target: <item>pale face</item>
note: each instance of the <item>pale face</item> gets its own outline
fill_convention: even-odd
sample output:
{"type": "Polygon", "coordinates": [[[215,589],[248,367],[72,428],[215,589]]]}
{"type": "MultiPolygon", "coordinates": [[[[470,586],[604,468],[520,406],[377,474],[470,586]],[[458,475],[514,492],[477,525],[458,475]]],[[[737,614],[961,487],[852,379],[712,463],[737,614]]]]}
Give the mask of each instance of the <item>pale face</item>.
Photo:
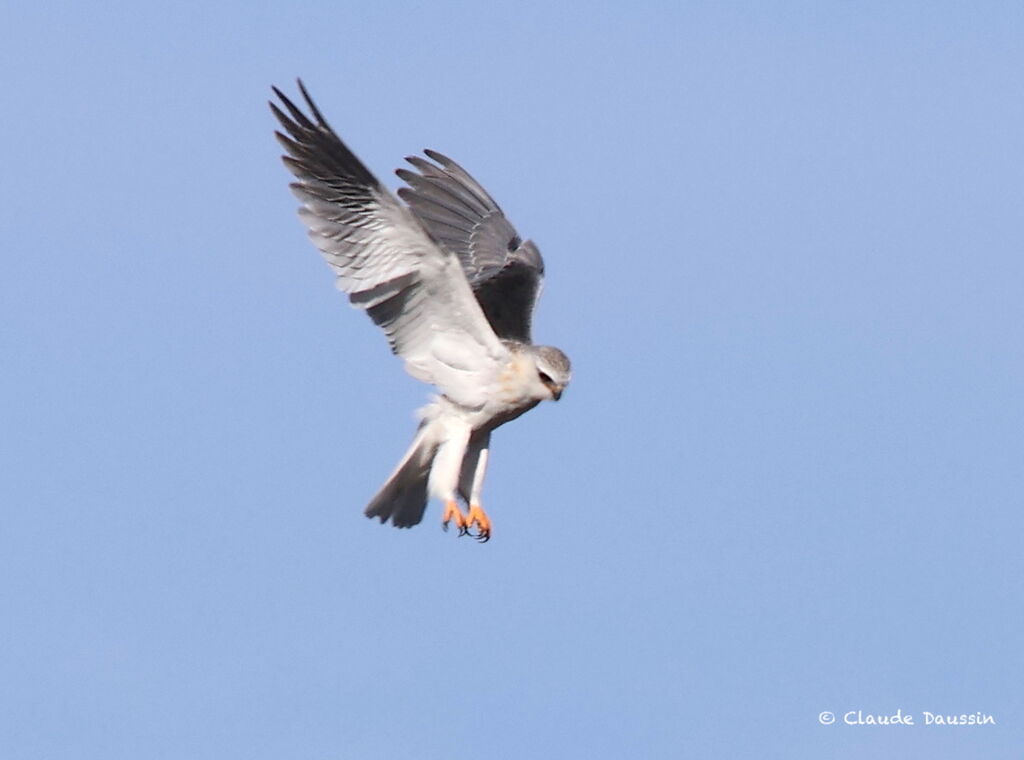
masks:
{"type": "Polygon", "coordinates": [[[559,350],[552,347],[542,346],[536,348],[534,355],[537,375],[537,380],[546,393],[539,397],[558,401],[571,379],[571,370],[568,358],[559,350]]]}

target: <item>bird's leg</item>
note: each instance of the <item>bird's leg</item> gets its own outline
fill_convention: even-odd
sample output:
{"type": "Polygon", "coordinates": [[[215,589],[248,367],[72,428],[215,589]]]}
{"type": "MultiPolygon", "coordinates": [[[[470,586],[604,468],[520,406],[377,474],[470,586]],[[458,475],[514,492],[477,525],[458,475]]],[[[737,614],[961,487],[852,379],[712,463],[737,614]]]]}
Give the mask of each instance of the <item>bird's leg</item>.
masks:
{"type": "Polygon", "coordinates": [[[469,426],[457,420],[447,420],[443,430],[444,437],[432,462],[428,485],[430,496],[443,500],[445,507],[442,517],[442,526],[446,531],[450,522],[454,522],[459,531],[459,535],[465,535],[469,526],[466,516],[460,510],[456,501],[456,492],[460,470],[467,448],[471,432],[469,426]]]}
{"type": "Polygon", "coordinates": [[[467,532],[476,524],[478,531],[474,537],[481,542],[489,541],[491,534],[491,523],[488,516],[481,506],[481,493],[486,471],[489,453],[489,441],[485,439],[478,453],[469,498],[470,508],[467,520],[467,532]]]}

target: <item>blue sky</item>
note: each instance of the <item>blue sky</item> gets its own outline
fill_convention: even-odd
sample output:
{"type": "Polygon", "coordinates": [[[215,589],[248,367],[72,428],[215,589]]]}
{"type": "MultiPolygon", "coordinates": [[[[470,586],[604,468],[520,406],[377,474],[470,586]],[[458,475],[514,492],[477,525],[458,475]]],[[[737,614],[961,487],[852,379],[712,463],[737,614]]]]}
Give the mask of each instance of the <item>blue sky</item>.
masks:
{"type": "Polygon", "coordinates": [[[4,758],[622,758],[1017,758],[1024,743],[1022,550],[1024,194],[1024,9],[1013,3],[659,3],[571,5],[337,2],[281,8],[243,4],[18,4],[0,26],[5,111],[0,212],[5,275],[0,281],[0,591],[6,628],[0,654],[0,745],[4,758]],[[575,381],[560,404],[546,404],[496,434],[486,496],[496,535],[485,547],[441,532],[436,504],[421,527],[402,532],[367,521],[360,512],[405,448],[426,389],[405,376],[368,319],[350,309],[298,223],[266,104],[273,83],[290,92],[301,75],[336,129],[386,183],[403,156],[431,146],[474,172],[545,255],[549,274],[534,333],[573,357],[575,381]],[[923,712],[993,714],[994,727],[923,727],[923,712]],[[918,726],[843,726],[843,713],[914,713],[918,726]]]}

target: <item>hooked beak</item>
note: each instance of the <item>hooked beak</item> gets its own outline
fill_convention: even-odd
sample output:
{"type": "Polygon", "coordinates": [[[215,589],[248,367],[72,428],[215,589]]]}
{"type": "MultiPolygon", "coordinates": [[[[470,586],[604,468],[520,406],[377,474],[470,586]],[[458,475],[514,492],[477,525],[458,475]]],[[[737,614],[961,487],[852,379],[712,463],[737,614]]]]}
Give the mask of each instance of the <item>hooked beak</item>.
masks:
{"type": "Polygon", "coordinates": [[[553,400],[558,401],[561,397],[564,391],[564,386],[553,384],[549,388],[553,396],[553,400]]]}

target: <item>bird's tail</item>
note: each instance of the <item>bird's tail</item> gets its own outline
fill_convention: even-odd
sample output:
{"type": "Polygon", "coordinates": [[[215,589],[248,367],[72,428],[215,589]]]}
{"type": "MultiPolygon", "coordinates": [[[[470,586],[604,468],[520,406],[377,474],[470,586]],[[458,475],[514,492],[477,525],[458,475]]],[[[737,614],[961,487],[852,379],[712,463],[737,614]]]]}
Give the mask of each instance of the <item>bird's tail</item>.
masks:
{"type": "Polygon", "coordinates": [[[392,474],[363,512],[368,518],[379,517],[382,524],[390,519],[395,528],[411,527],[422,520],[428,501],[428,482],[432,463],[439,445],[429,422],[423,422],[420,427],[410,447],[392,474]]]}

